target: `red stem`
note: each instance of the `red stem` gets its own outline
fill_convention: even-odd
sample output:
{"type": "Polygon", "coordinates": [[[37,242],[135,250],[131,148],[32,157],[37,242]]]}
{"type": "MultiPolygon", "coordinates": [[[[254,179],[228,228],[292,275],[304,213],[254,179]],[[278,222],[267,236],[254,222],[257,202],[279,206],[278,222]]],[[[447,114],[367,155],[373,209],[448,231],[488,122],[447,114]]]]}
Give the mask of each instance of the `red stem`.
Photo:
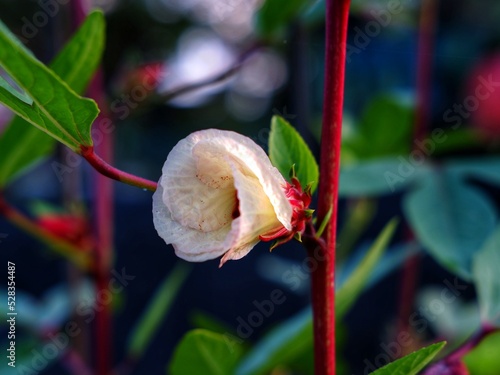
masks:
{"type": "MultiPolygon", "coordinates": [[[[95,255],[96,259],[96,270],[95,279],[97,292],[108,289],[113,252],[113,241],[114,227],[113,206],[114,198],[112,181],[97,168],[100,173],[95,174],[94,186],[95,194],[94,208],[96,219],[96,230],[97,242],[95,255]]],[[[112,323],[110,306],[106,304],[96,311],[96,375],[108,375],[111,369],[112,357],[112,323]]],[[[101,110],[96,125],[103,117],[107,117],[107,104],[102,90],[103,84],[102,71],[99,70],[91,84],[89,91],[90,96],[96,100],[101,110]]],[[[97,146],[101,154],[108,160],[113,160],[113,139],[112,134],[105,134],[101,143],[97,146]]],[[[87,156],[94,160],[98,157],[90,151],[87,156]]],[[[110,166],[111,170],[117,170],[110,166]]]]}
{"type": "Polygon", "coordinates": [[[417,56],[417,77],[416,86],[417,104],[415,118],[414,135],[415,139],[423,139],[427,136],[427,132],[430,121],[431,90],[432,74],[432,64],[434,45],[435,30],[437,21],[438,0],[423,0],[420,13],[418,49],[417,56]]]}
{"type": "MultiPolygon", "coordinates": [[[[81,155],[101,174],[109,178],[134,186],[146,189],[154,192],[157,188],[157,183],[120,170],[112,166],[105,161],[94,152],[94,146],[81,146],[81,155]]],[[[104,156],[109,160],[111,158],[104,156]]]]}
{"type": "MultiPolygon", "coordinates": [[[[431,114],[430,110],[432,99],[431,91],[434,42],[436,24],[439,0],[423,0],[420,12],[418,48],[417,57],[417,69],[416,92],[417,99],[414,123],[414,139],[421,140],[427,137],[431,114]]],[[[415,254],[406,261],[403,269],[400,296],[398,333],[411,331],[409,319],[411,313],[418,279],[420,262],[420,254],[415,254]]],[[[408,229],[407,240],[409,241],[413,240],[414,236],[410,228],[408,229]]],[[[413,144],[413,150],[418,148],[413,144]]]]}
{"type": "Polygon", "coordinates": [[[347,28],[349,12],[350,0],[326,0],[326,34],[325,81],[323,111],[323,126],[322,131],[320,176],[318,206],[318,222],[321,223],[331,208],[332,212],[331,220],[323,235],[326,245],[325,247],[310,248],[310,253],[316,251],[322,254],[310,254],[319,258],[318,267],[312,271],[312,296],[314,327],[315,375],[330,375],[335,374],[335,296],[334,287],[335,253],[338,191],[343,101],[345,72],[346,48],[347,28]]]}

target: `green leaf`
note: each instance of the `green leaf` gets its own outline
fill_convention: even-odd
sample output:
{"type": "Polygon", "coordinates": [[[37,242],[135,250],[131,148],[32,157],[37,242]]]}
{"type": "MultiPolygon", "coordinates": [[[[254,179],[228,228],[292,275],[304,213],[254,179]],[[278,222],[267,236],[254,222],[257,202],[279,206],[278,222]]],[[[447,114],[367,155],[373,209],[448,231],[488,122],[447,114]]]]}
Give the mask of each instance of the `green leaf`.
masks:
{"type": "Polygon", "coordinates": [[[343,197],[361,197],[376,196],[384,194],[389,194],[401,190],[429,171],[427,165],[414,166],[406,159],[400,156],[399,158],[390,157],[364,161],[355,164],[341,165],[340,174],[339,195],[343,197]]]}
{"type": "Polygon", "coordinates": [[[311,192],[315,192],[319,178],[319,168],[313,155],[306,143],[300,135],[286,120],[279,116],[273,116],[271,124],[271,130],[269,138],[269,157],[275,167],[280,171],[283,176],[288,176],[290,170],[294,164],[295,166],[296,175],[303,186],[313,182],[311,192]]]}
{"type": "Polygon", "coordinates": [[[351,274],[348,279],[336,293],[336,318],[340,320],[354,303],[363,290],[373,270],[382,256],[392,237],[398,223],[398,219],[392,219],[385,227],[374,242],[363,259],[355,270],[351,274]]]}
{"type": "Polygon", "coordinates": [[[293,19],[298,17],[304,6],[310,2],[303,0],[266,0],[262,6],[255,14],[257,31],[263,39],[276,37],[278,33],[282,31],[287,26],[288,26],[293,19]]]}
{"type": "Polygon", "coordinates": [[[498,375],[498,370],[500,367],[500,356],[498,355],[500,352],[500,332],[490,334],[486,337],[473,349],[463,357],[463,359],[471,375],[498,375]]]}
{"type": "Polygon", "coordinates": [[[53,152],[56,141],[45,133],[34,127],[21,118],[16,116],[11,122],[4,132],[0,136],[0,189],[4,187],[24,172],[37,161],[53,152]]]}
{"type": "Polygon", "coordinates": [[[446,167],[450,172],[462,178],[468,178],[472,177],[500,186],[500,157],[482,157],[484,158],[468,159],[462,159],[452,160],[446,163],[446,167]]]}
{"type": "Polygon", "coordinates": [[[133,329],[128,340],[128,352],[131,358],[137,359],[141,357],[143,353],[147,348],[158,329],[158,328],[165,318],[182,285],[188,276],[190,268],[183,263],[178,263],[157,289],[143,314],[133,329]]]}
{"type": "Polygon", "coordinates": [[[371,375],[417,375],[438,353],[445,345],[447,343],[443,341],[423,348],[417,351],[395,361],[371,373],[371,375]]]}
{"type": "MultiPolygon", "coordinates": [[[[104,46],[105,21],[102,13],[98,11],[91,13],[71,39],[58,54],[50,66],[59,77],[78,93],[82,93],[88,84],[100,62],[104,46]]],[[[0,189],[24,172],[38,160],[52,153],[55,145],[55,140],[20,117],[16,116],[7,128],[0,136],[0,189]]]]}
{"type": "Polygon", "coordinates": [[[237,363],[243,354],[243,350],[242,346],[233,342],[229,342],[227,337],[223,335],[200,329],[196,329],[189,332],[185,335],[176,349],[171,362],[169,374],[174,375],[199,374],[208,375],[227,375],[233,373],[237,363]]]}
{"type": "Polygon", "coordinates": [[[405,196],[403,203],[405,215],[418,238],[427,250],[435,259],[452,272],[467,280],[471,279],[472,259],[475,253],[481,249],[486,238],[488,238],[494,230],[497,218],[493,205],[485,195],[477,189],[464,183],[461,179],[451,173],[446,169],[442,168],[429,174],[420,181],[421,186],[405,196]]]}
{"type": "Polygon", "coordinates": [[[442,155],[447,153],[466,150],[479,147],[483,147],[484,143],[476,129],[469,127],[462,127],[457,129],[452,129],[440,130],[436,129],[431,132],[431,140],[433,132],[444,132],[440,136],[434,138],[435,149],[434,151],[435,155],[442,155]]]}
{"type": "Polygon", "coordinates": [[[274,368],[279,365],[283,365],[292,361],[295,357],[312,348],[313,342],[313,328],[311,310],[307,309],[300,313],[280,325],[271,331],[246,355],[237,368],[236,375],[256,375],[267,374],[274,368]]]}
{"type": "Polygon", "coordinates": [[[500,226],[498,226],[494,233],[486,242],[481,250],[474,256],[473,269],[473,277],[477,291],[482,320],[490,324],[494,324],[500,327],[500,278],[497,276],[500,269],[500,226]]]}
{"type": "Polygon", "coordinates": [[[73,90],[78,93],[83,93],[98,67],[101,59],[105,44],[105,20],[102,11],[93,11],[87,17],[68,43],[63,48],[51,63],[50,68],[73,90]]]}
{"type": "Polygon", "coordinates": [[[352,157],[359,160],[374,159],[390,156],[407,155],[411,152],[411,147],[414,117],[412,106],[395,97],[384,95],[374,99],[369,105],[365,111],[359,124],[354,134],[346,137],[343,142],[343,153],[348,153],[352,157]]]}
{"type": "Polygon", "coordinates": [[[13,87],[1,76],[0,77],[0,87],[6,90],[18,99],[29,105],[33,104],[33,100],[23,92],[21,92],[13,87]]]}
{"type": "Polygon", "coordinates": [[[5,25],[0,21],[0,65],[24,92],[33,99],[33,103],[30,105],[21,100],[4,88],[0,87],[0,101],[21,117],[78,153],[81,145],[91,146],[92,142],[90,131],[91,126],[99,111],[94,101],[80,97],[62,80],[52,71],[39,61],[16,39],[12,35],[5,25]]]}

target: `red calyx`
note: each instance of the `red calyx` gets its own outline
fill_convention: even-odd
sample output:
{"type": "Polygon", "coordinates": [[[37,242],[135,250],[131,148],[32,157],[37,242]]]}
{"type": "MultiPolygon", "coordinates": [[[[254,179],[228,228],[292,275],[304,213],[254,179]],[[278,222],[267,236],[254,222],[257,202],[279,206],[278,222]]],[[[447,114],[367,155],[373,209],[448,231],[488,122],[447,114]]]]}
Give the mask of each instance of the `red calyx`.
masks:
{"type": "Polygon", "coordinates": [[[287,242],[296,237],[300,240],[301,236],[305,230],[307,221],[311,219],[311,210],[308,209],[311,202],[311,196],[309,187],[304,192],[297,177],[292,177],[291,184],[287,182],[285,188],[285,194],[292,207],[292,218],[291,222],[292,228],[290,231],[283,227],[274,230],[259,236],[259,240],[266,242],[275,240],[275,243],[271,246],[271,250],[280,245],[287,242]]]}

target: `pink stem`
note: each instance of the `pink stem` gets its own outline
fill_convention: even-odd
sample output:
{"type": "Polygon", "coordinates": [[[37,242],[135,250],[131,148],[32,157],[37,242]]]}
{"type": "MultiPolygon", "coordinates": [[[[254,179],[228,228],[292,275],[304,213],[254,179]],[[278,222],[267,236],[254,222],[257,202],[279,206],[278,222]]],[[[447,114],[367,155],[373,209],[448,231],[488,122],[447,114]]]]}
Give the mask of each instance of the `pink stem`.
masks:
{"type": "MultiPolygon", "coordinates": [[[[423,0],[420,12],[418,49],[417,56],[417,69],[416,92],[417,99],[414,126],[414,138],[418,140],[423,140],[427,135],[430,122],[430,106],[432,102],[432,63],[434,44],[435,31],[437,20],[438,0],[423,0]]],[[[415,254],[406,261],[403,269],[401,286],[400,290],[399,323],[398,332],[406,332],[410,331],[410,326],[409,321],[414,299],[418,278],[420,262],[420,254],[415,254]]],[[[414,236],[410,228],[408,229],[407,240],[412,240],[414,236]]]]}
{"type": "Polygon", "coordinates": [[[154,192],[157,188],[157,183],[120,170],[114,167],[109,164],[96,154],[95,154],[93,146],[81,146],[81,155],[101,174],[109,178],[134,186],[146,189],[154,192]]]}
{"type": "Polygon", "coordinates": [[[322,254],[310,254],[322,260],[312,272],[312,295],[314,330],[315,375],[328,375],[335,374],[335,296],[334,283],[338,188],[339,176],[343,102],[345,71],[347,29],[350,0],[326,0],[326,38],[325,81],[323,111],[323,119],[319,192],[318,205],[318,223],[322,222],[331,208],[332,212],[331,219],[323,235],[326,247],[309,248],[309,252],[318,252],[322,254]]]}
{"type": "MultiPolygon", "coordinates": [[[[96,173],[94,182],[95,196],[94,208],[96,219],[96,234],[97,238],[96,253],[96,270],[95,277],[97,292],[108,289],[113,252],[113,235],[114,231],[113,224],[113,206],[114,198],[112,181],[97,168],[100,173],[96,173]]],[[[112,323],[110,306],[104,304],[96,311],[96,371],[96,375],[108,375],[111,369],[112,357],[112,323]]],[[[107,104],[102,90],[103,84],[102,72],[100,69],[94,78],[89,89],[89,93],[97,102],[101,111],[97,121],[107,116],[107,104]]],[[[108,160],[113,160],[113,138],[111,134],[105,134],[101,143],[97,146],[101,154],[108,160]]],[[[86,156],[92,159],[98,157],[92,152],[86,156]]]]}

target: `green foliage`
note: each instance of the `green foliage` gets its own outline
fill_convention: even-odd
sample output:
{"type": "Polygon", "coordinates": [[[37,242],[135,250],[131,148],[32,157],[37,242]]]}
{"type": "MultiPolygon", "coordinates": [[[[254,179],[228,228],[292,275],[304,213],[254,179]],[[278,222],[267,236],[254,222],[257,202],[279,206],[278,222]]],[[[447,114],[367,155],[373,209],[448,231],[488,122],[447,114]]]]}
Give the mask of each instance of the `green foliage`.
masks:
{"type": "Polygon", "coordinates": [[[262,38],[266,39],[275,37],[295,18],[297,18],[304,6],[311,2],[304,0],[266,0],[261,8],[256,12],[256,22],[257,30],[262,38]]]}
{"type": "Polygon", "coordinates": [[[500,356],[498,355],[500,352],[500,332],[496,332],[491,334],[483,339],[481,343],[463,357],[463,359],[471,375],[497,375],[500,368],[500,356]]]}
{"type": "Polygon", "coordinates": [[[281,324],[266,335],[244,358],[238,367],[236,373],[238,375],[254,375],[267,374],[274,368],[279,365],[283,366],[288,364],[293,361],[296,357],[302,355],[308,351],[312,352],[313,346],[313,339],[312,318],[309,310],[305,310],[287,321],[281,324]]]}
{"type": "Polygon", "coordinates": [[[410,152],[414,118],[412,107],[401,101],[391,96],[381,96],[374,99],[370,104],[364,113],[361,120],[352,135],[347,134],[343,142],[342,155],[341,159],[343,163],[349,161],[363,160],[380,158],[389,156],[406,155],[410,152]]]}
{"type": "Polygon", "coordinates": [[[495,185],[500,186],[500,157],[489,157],[469,159],[465,159],[451,160],[446,163],[446,168],[452,173],[458,177],[464,179],[471,178],[476,178],[495,185]]]}
{"type": "Polygon", "coordinates": [[[498,226],[494,233],[486,242],[481,250],[475,255],[473,265],[473,278],[475,282],[482,319],[483,321],[500,326],[500,279],[498,274],[500,269],[500,226],[498,226]]]}
{"type": "Polygon", "coordinates": [[[436,260],[451,271],[467,280],[471,279],[472,260],[473,256],[482,246],[485,240],[493,232],[497,218],[493,206],[486,195],[477,189],[467,184],[449,171],[442,169],[429,174],[422,180],[419,188],[412,191],[407,194],[404,201],[404,210],[406,216],[419,239],[436,260]]]}
{"type": "Polygon", "coordinates": [[[371,375],[416,375],[436,356],[441,349],[445,346],[446,342],[440,342],[421,349],[395,361],[371,373],[371,375]]]}
{"type": "Polygon", "coordinates": [[[303,186],[309,183],[312,183],[311,193],[315,191],[319,178],[319,169],[315,159],[311,151],[301,136],[286,120],[279,116],[273,116],[271,124],[271,130],[269,138],[269,156],[273,164],[284,176],[288,176],[291,169],[295,164],[295,171],[297,177],[303,186]]]}
{"type": "Polygon", "coordinates": [[[392,219],[385,227],[374,242],[364,258],[349,277],[348,279],[336,293],[336,318],[341,319],[354,303],[363,290],[373,270],[381,258],[393,235],[398,223],[398,219],[392,219]]]}
{"type": "Polygon", "coordinates": [[[30,105],[3,87],[0,87],[0,102],[7,106],[15,113],[24,119],[75,151],[79,151],[81,145],[91,146],[92,142],[90,128],[99,111],[94,101],[80,97],[57,75],[34,57],[10,32],[4,24],[0,21],[0,65],[26,94],[34,101],[30,105]]]}
{"type": "MultiPolygon", "coordinates": [[[[104,39],[105,25],[104,18],[101,12],[93,12],[86,19],[79,29],[56,57],[50,66],[56,74],[74,90],[79,93],[83,92],[99,64],[104,46],[104,39]]],[[[55,140],[20,117],[16,116],[7,128],[0,136],[0,161],[0,188],[5,186],[37,161],[51,153],[55,145],[55,140]]]]}
{"type": "Polygon", "coordinates": [[[344,197],[367,197],[393,193],[408,186],[421,176],[428,169],[422,165],[407,177],[399,179],[393,176],[400,176],[399,169],[401,166],[401,160],[393,157],[378,158],[380,159],[369,160],[358,163],[342,165],[340,173],[339,196],[344,197]]]}
{"type": "Polygon", "coordinates": [[[243,347],[239,344],[230,340],[227,336],[200,329],[196,329],[189,332],[185,335],[176,349],[169,368],[169,374],[174,375],[199,374],[210,375],[226,375],[234,373],[235,368],[243,353],[243,347]]]}
{"type": "Polygon", "coordinates": [[[140,358],[150,343],[173,303],[173,302],[189,273],[190,268],[183,263],[178,263],[177,265],[159,286],[153,296],[145,311],[130,334],[128,341],[128,353],[133,358],[140,358]]]}
{"type": "Polygon", "coordinates": [[[2,88],[6,90],[12,95],[16,98],[29,105],[32,105],[33,101],[27,94],[18,90],[12,86],[1,76],[0,77],[0,88],[2,88]]]}

